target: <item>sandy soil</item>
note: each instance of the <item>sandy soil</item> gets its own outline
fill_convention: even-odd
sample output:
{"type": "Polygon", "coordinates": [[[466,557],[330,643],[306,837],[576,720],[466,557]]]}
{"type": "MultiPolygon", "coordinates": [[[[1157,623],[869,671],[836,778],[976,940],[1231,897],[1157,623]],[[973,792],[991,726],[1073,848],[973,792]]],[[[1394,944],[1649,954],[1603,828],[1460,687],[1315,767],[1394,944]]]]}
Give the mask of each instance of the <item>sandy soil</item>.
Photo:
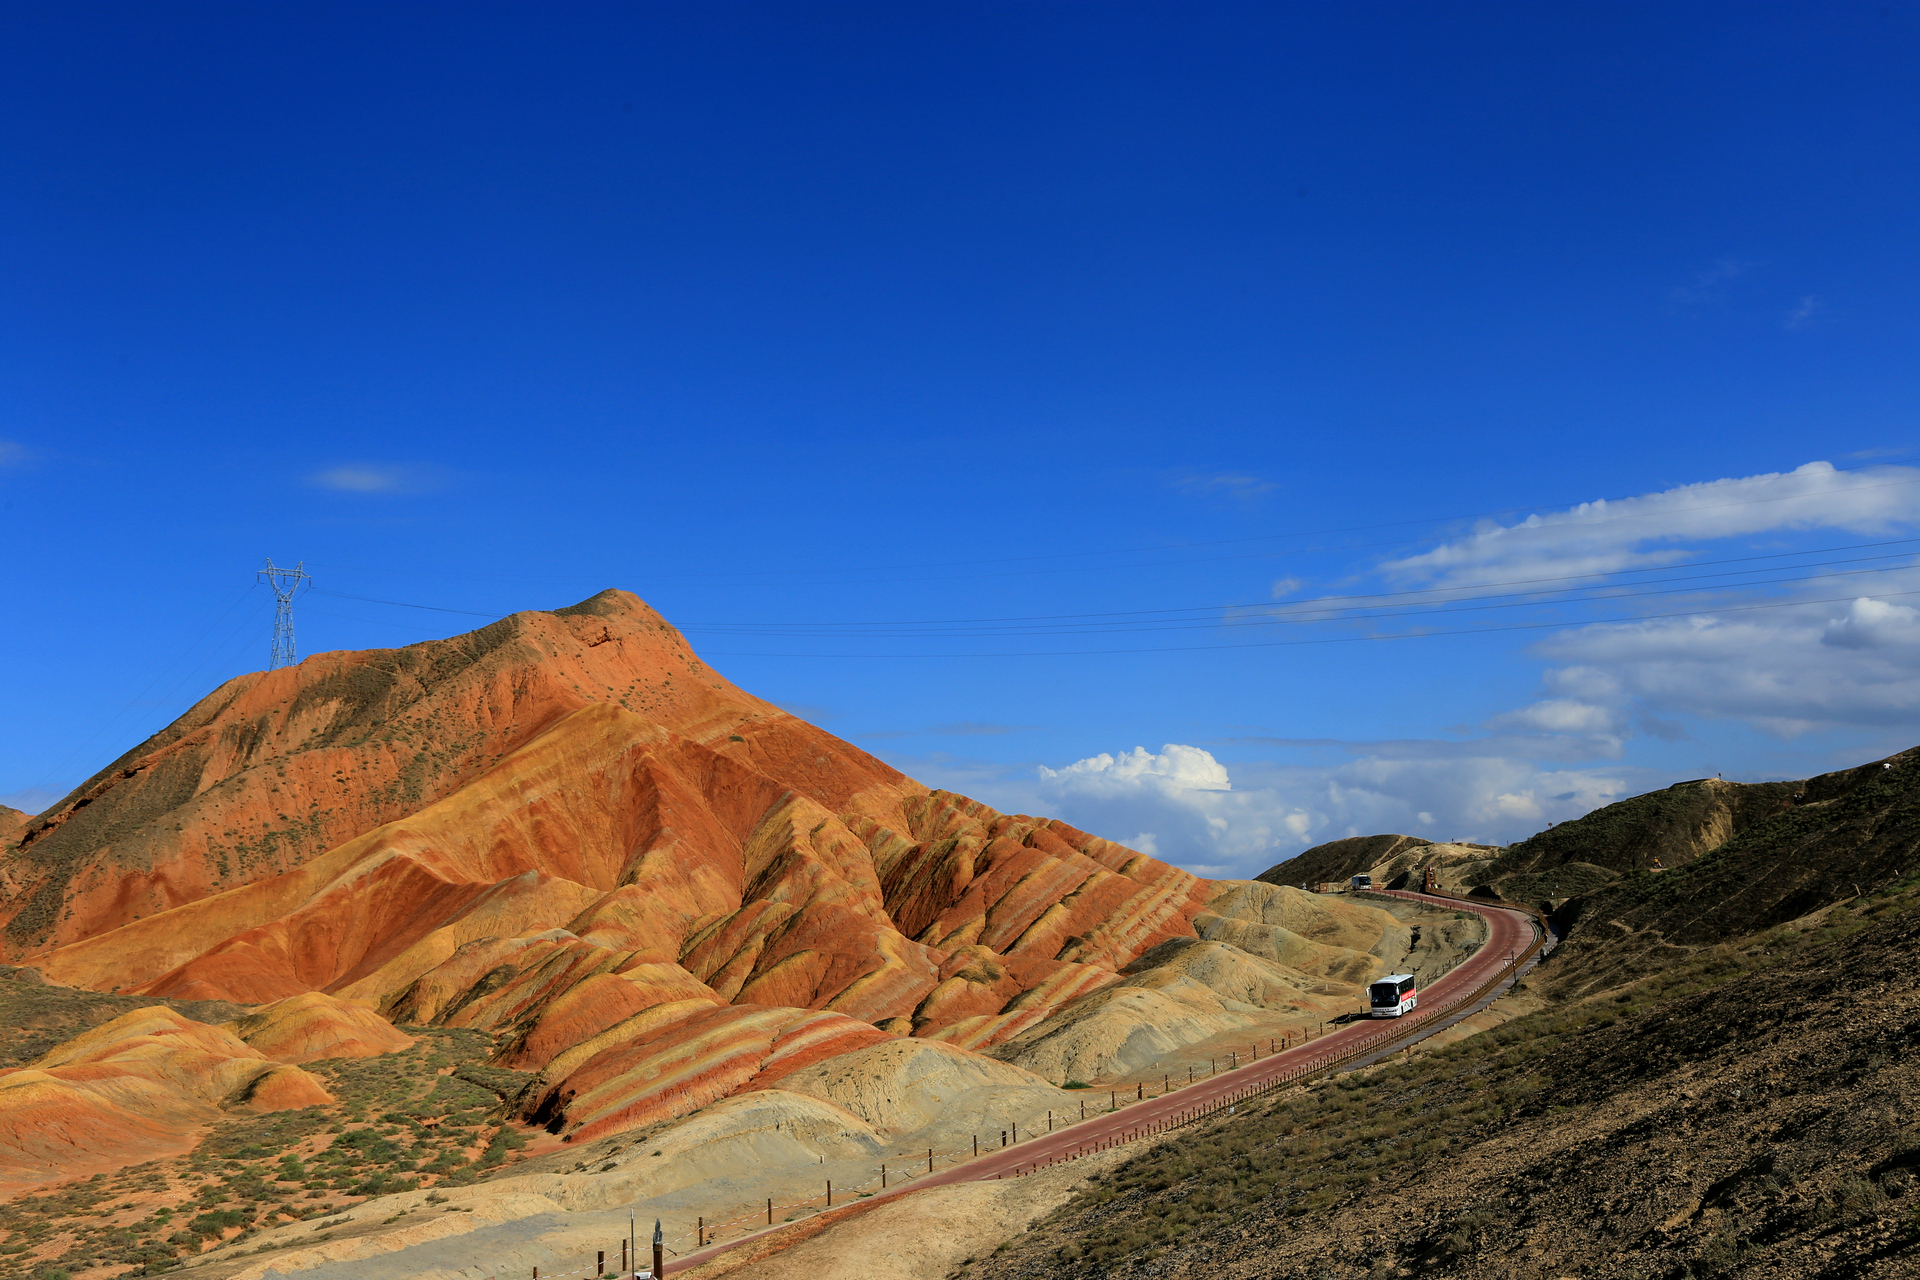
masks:
{"type": "Polygon", "coordinates": [[[717,1280],[724,1276],[752,1276],[754,1280],[944,1280],[957,1266],[987,1254],[1086,1187],[1089,1176],[1133,1156],[1152,1144],[1142,1143],[1017,1179],[942,1187],[886,1203],[780,1252],[749,1262],[723,1258],[685,1274],[685,1280],[717,1280]]]}

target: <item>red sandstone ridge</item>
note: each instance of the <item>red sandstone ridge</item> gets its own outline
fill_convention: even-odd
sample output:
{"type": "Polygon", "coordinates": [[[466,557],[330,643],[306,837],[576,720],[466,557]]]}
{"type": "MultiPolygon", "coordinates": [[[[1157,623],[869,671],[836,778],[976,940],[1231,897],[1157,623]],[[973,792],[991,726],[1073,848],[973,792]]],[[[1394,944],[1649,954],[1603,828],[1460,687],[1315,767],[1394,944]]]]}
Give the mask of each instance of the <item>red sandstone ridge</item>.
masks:
{"type": "Polygon", "coordinates": [[[316,654],[295,667],[237,677],[221,686],[169,727],[110,765],[45,814],[26,822],[10,865],[19,887],[0,903],[0,955],[12,961],[290,870],[354,838],[451,794],[574,711],[591,706],[622,708],[695,743],[769,764],[784,783],[835,807],[861,789],[898,782],[898,773],[726,682],[697,658],[675,630],[632,594],[610,590],[567,610],[521,612],[470,634],[400,649],[316,654]]]}
{"type": "MultiPolygon", "coordinates": [[[[63,984],[173,998],[285,1003],[234,1025],[270,1059],[385,1052],[407,1041],[385,1021],[470,1027],[495,1032],[503,1064],[542,1072],[522,1113],[572,1137],[588,1137],[680,1114],[906,1032],[968,1053],[1009,1042],[1068,1004],[1114,984],[1143,953],[1231,914],[1240,944],[1290,956],[1308,944],[1276,923],[1286,913],[1054,820],[999,813],[964,797],[924,787],[846,743],[733,687],[700,661],[677,633],[634,596],[610,590],[568,610],[520,613],[469,635],[394,650],[315,655],[297,667],[236,678],[27,827],[0,870],[8,950],[63,984]]],[[[1376,960],[1343,939],[1334,960],[1364,970],[1376,960]]],[[[1356,907],[1364,936],[1384,939],[1385,914],[1356,907]]],[[[1276,899],[1298,891],[1252,886],[1276,899]]]]}

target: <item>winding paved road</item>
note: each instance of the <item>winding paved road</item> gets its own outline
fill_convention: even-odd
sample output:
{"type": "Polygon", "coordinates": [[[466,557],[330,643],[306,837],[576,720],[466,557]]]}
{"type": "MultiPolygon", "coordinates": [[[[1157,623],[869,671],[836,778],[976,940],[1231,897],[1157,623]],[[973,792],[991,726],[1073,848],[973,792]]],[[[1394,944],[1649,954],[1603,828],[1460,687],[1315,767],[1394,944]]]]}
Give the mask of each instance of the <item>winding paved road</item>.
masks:
{"type": "MultiPolygon", "coordinates": [[[[859,1207],[939,1186],[1013,1176],[1179,1124],[1234,1104],[1237,1100],[1351,1059],[1354,1065],[1394,1052],[1458,1021],[1483,1001],[1460,1003],[1512,967],[1513,958],[1527,951],[1539,934],[1532,917],[1515,909],[1470,900],[1402,891],[1374,891],[1389,896],[1478,913],[1489,921],[1489,938],[1472,956],[1421,992],[1417,1012],[1397,1020],[1362,1019],[1293,1048],[1219,1074],[1019,1142],[862,1199],[859,1207]],[[1370,1038],[1381,1050],[1371,1057],[1361,1052],[1370,1038]]],[[[707,1247],[667,1263],[663,1272],[671,1276],[782,1228],[776,1227],[707,1247]]]]}

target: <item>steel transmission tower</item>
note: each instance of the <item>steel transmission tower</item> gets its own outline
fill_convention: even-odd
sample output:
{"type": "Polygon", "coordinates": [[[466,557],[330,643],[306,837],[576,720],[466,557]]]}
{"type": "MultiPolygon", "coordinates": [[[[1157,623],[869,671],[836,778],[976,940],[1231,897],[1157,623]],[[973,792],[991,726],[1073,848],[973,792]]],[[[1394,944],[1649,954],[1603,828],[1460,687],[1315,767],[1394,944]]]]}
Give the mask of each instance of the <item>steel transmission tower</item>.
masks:
{"type": "Polygon", "coordinates": [[[272,653],[267,669],[295,665],[295,639],[292,615],[292,599],[303,582],[311,586],[311,577],[303,572],[304,560],[291,569],[276,567],[269,557],[265,568],[257,573],[257,580],[265,583],[273,590],[277,603],[272,653]]]}

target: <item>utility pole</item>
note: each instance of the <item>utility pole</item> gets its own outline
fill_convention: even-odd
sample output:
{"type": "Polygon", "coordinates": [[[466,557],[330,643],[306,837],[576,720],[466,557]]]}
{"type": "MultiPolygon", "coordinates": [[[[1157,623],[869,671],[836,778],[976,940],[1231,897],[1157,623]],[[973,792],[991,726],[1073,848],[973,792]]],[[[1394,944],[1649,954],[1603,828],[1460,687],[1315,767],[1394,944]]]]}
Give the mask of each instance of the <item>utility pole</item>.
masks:
{"type": "Polygon", "coordinates": [[[266,583],[274,593],[277,603],[272,653],[267,669],[295,665],[295,641],[291,607],[294,595],[303,582],[310,586],[312,579],[303,570],[303,560],[291,569],[276,567],[269,557],[263,570],[257,572],[257,581],[266,583]]]}

